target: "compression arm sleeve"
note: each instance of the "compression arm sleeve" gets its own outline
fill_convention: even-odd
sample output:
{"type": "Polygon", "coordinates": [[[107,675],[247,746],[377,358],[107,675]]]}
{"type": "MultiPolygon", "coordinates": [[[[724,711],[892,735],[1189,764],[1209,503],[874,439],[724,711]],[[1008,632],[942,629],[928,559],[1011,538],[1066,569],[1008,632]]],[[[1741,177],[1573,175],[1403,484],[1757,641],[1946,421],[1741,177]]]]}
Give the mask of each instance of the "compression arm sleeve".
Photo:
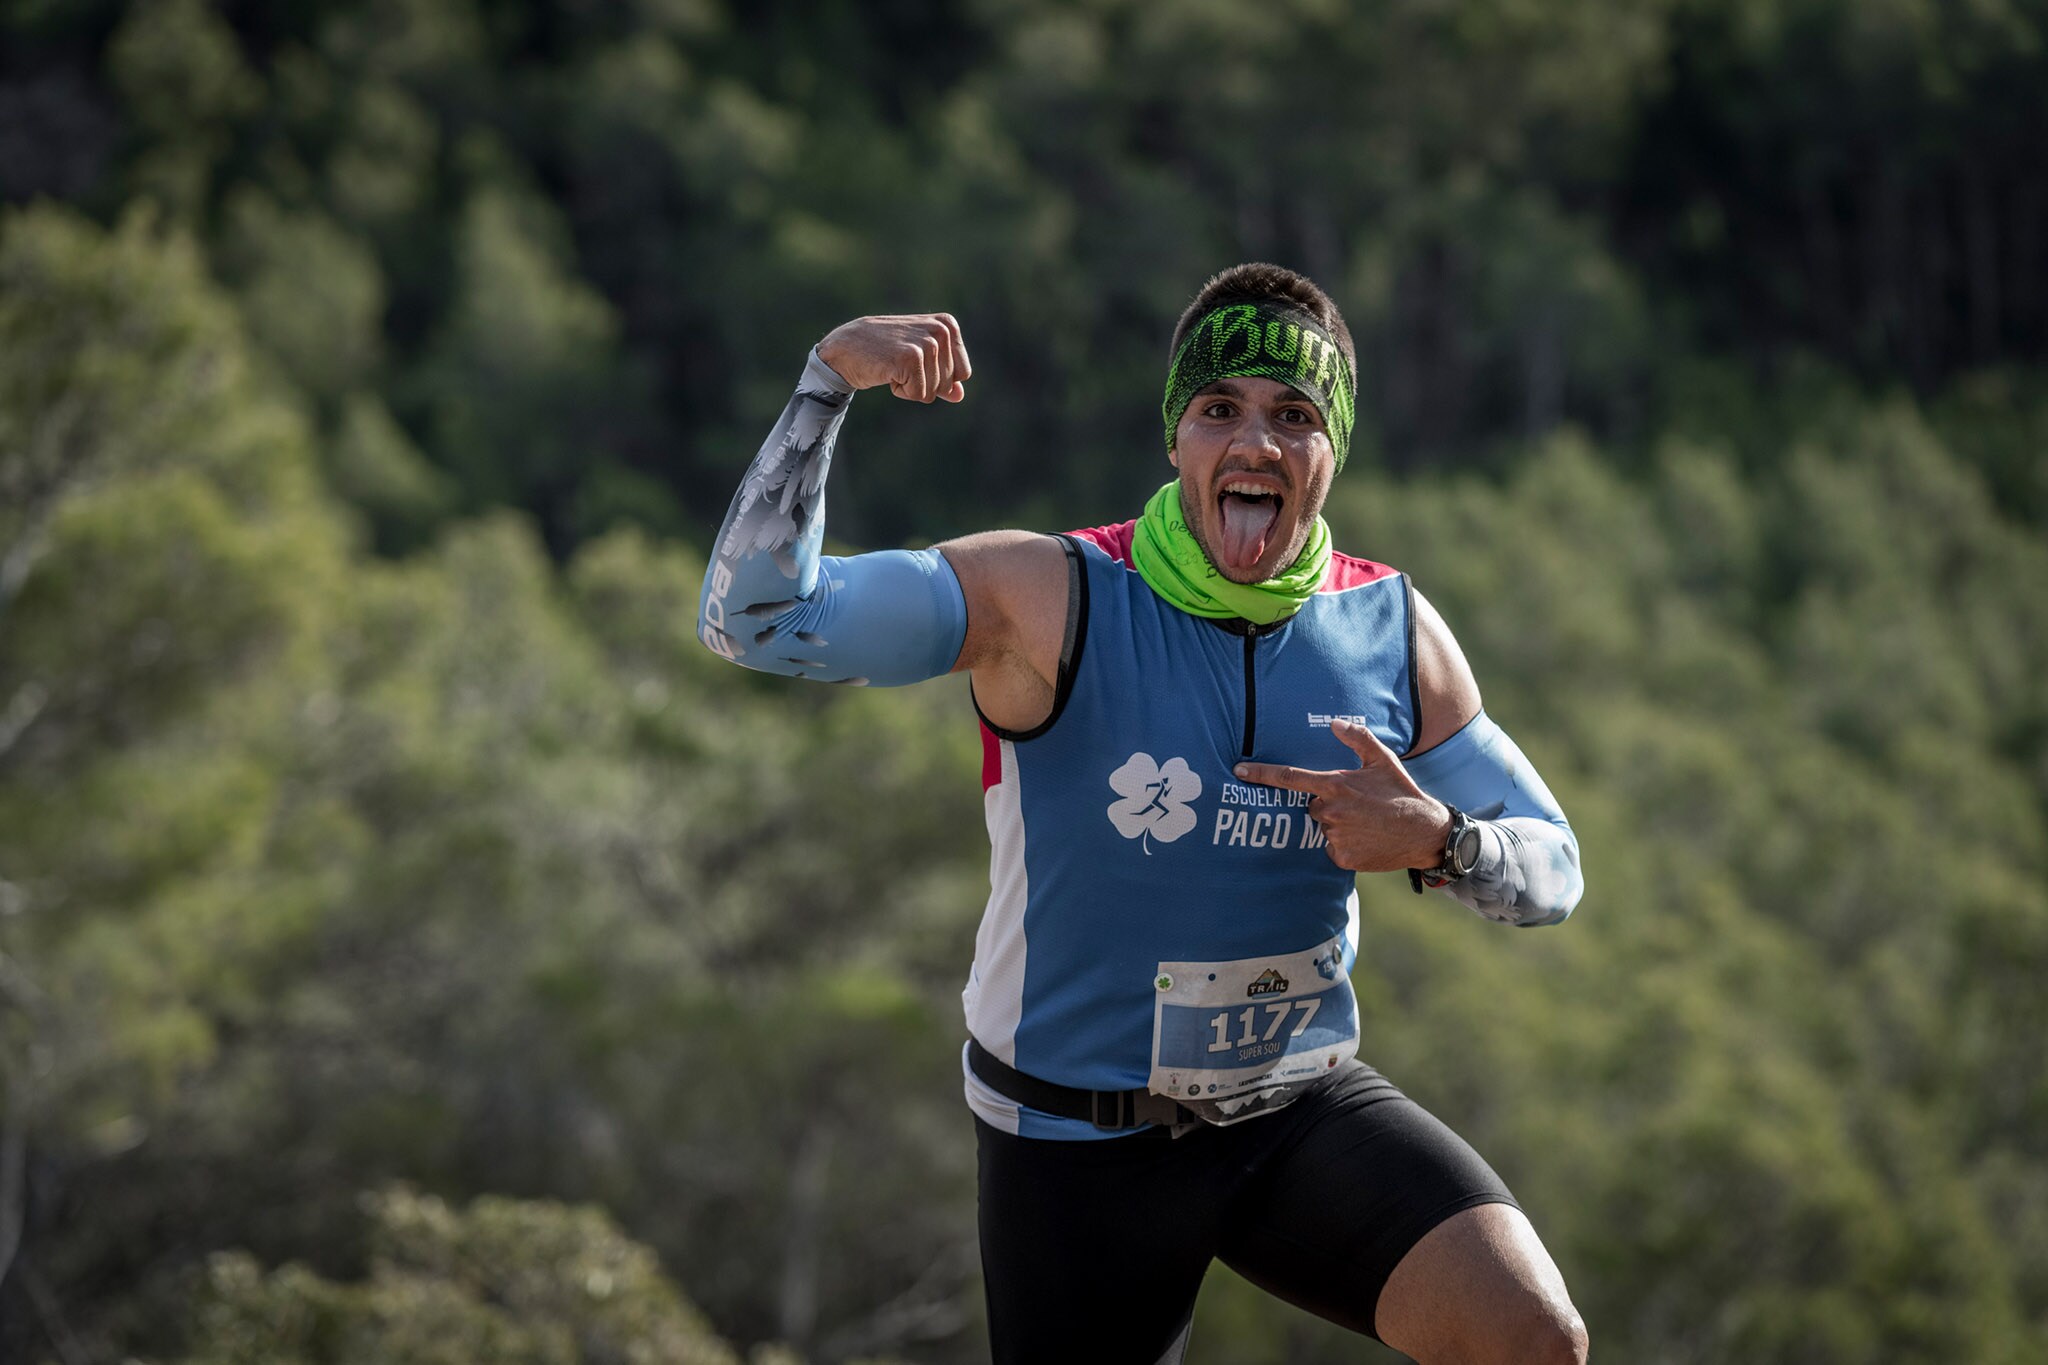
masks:
{"type": "Polygon", "coordinates": [[[1404,764],[1421,789],[1477,820],[1482,840],[1480,857],[1468,877],[1440,889],[1486,918],[1523,927],[1559,923],[1569,915],[1584,892],[1577,842],[1556,800],[1512,739],[1482,711],[1453,737],[1404,764]]]}
{"type": "Polygon", "coordinates": [[[826,480],[834,442],[854,390],[812,350],[799,386],[749,468],[720,528],[700,600],[698,637],[707,648],[729,660],[763,671],[848,684],[900,685],[948,673],[956,661],[966,633],[966,604],[958,578],[939,551],[886,551],[845,558],[821,556],[826,480]]]}

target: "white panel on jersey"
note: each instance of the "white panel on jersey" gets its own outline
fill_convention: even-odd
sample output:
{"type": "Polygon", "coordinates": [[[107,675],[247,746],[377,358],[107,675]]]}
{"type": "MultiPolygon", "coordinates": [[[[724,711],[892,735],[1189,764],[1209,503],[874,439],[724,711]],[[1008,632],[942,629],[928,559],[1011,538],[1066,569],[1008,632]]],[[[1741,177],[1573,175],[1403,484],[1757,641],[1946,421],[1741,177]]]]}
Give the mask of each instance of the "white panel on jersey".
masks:
{"type": "Polygon", "coordinates": [[[1028,890],[1018,766],[1014,746],[1009,740],[1000,740],[1000,780],[985,792],[985,816],[991,844],[990,880],[991,893],[976,936],[975,957],[962,997],[968,1030],[992,1054],[1009,1065],[1016,1066],[1016,1034],[1022,1010],[1027,948],[1024,927],[1028,890]]]}
{"type": "Polygon", "coordinates": [[[999,1131],[1014,1135],[1019,1134],[1021,1121],[1019,1105],[996,1092],[977,1077],[969,1066],[967,1045],[963,1044],[961,1059],[966,1102],[973,1113],[999,1131]]]}

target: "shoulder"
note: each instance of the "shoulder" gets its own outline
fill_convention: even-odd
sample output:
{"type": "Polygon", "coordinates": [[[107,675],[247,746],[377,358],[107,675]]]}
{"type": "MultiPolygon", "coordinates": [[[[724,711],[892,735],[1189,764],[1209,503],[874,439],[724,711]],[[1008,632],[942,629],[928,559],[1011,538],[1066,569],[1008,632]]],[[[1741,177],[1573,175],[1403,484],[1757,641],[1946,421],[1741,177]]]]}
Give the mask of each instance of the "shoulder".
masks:
{"type": "Polygon", "coordinates": [[[1057,606],[1063,608],[1066,595],[1066,549],[1055,536],[1020,530],[995,530],[946,541],[937,546],[960,579],[971,608],[980,602],[987,614],[1002,617],[1033,613],[1040,608],[1057,606]]]}
{"type": "Polygon", "coordinates": [[[1119,524],[1074,530],[1067,533],[1078,543],[1095,548],[1115,562],[1127,568],[1132,567],[1131,549],[1136,522],[1131,520],[1119,524]]]}
{"type": "Polygon", "coordinates": [[[955,669],[975,671],[978,685],[997,686],[995,679],[982,676],[990,670],[1030,674],[1051,684],[1064,636],[1068,609],[1068,551],[1054,536],[1018,530],[987,531],[943,543],[938,547],[960,583],[967,610],[967,631],[955,669]]]}
{"type": "Polygon", "coordinates": [[[1481,710],[1481,693],[1471,668],[1448,624],[1420,591],[1413,591],[1413,654],[1411,662],[1416,684],[1416,739],[1411,754],[1424,753],[1460,731],[1481,710]]]}

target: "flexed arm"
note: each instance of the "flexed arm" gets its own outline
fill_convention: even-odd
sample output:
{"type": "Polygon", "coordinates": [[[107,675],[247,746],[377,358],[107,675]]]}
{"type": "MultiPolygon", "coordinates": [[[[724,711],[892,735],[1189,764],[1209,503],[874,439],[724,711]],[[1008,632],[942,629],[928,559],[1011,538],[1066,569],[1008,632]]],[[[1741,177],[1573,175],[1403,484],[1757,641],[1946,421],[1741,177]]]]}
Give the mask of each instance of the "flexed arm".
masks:
{"type": "Polygon", "coordinates": [[[889,551],[844,558],[821,556],[827,474],[838,429],[855,390],[887,384],[900,398],[960,402],[971,370],[957,323],[947,314],[860,318],[835,330],[811,353],[798,388],[744,476],[718,534],[700,601],[698,637],[714,653],[753,669],[843,683],[895,685],[944,674],[954,667],[966,635],[967,609],[959,579],[939,551],[889,551]]]}

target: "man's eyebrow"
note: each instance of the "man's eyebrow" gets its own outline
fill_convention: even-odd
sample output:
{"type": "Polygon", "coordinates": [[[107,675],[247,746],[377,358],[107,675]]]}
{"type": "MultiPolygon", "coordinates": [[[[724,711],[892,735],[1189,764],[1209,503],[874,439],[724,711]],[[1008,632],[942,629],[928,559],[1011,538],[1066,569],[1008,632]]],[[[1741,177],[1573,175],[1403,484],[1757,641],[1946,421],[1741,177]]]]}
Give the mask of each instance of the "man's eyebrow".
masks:
{"type": "MultiPolygon", "coordinates": [[[[1196,391],[1196,396],[1212,393],[1219,393],[1243,401],[1247,400],[1245,390],[1226,376],[1211,382],[1196,391]]],[[[1289,386],[1284,388],[1279,401],[1303,403],[1315,406],[1315,400],[1294,387],[1289,386]]]]}

